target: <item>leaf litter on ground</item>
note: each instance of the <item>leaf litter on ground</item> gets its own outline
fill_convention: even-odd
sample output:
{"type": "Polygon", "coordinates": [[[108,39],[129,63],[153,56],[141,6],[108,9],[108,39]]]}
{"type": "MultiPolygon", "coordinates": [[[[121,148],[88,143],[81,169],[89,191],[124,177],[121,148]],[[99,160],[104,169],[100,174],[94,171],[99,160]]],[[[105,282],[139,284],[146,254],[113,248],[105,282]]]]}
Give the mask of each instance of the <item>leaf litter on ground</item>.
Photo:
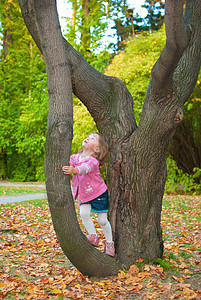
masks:
{"type": "MultiPolygon", "coordinates": [[[[201,289],[200,285],[201,279],[201,267],[200,256],[201,252],[200,203],[201,196],[185,196],[165,196],[163,202],[162,223],[164,242],[164,259],[158,259],[158,264],[146,264],[141,257],[126,271],[119,271],[117,276],[105,278],[89,278],[83,275],[75,268],[70,263],[61,250],[54,231],[48,205],[46,200],[15,203],[7,205],[1,205],[0,218],[0,299],[116,299],[201,299],[201,289]]],[[[99,250],[104,251],[104,237],[93,214],[94,221],[101,239],[99,250]]],[[[79,220],[78,206],[76,202],[76,208],[79,220]]],[[[83,231],[85,230],[80,222],[83,231]]]]}

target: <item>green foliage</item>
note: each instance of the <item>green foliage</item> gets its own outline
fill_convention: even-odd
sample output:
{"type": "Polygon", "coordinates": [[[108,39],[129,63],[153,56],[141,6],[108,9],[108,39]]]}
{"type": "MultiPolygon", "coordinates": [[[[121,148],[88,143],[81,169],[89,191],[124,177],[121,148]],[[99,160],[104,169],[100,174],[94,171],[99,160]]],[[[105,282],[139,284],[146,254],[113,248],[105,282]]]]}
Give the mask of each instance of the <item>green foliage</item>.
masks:
{"type": "Polygon", "coordinates": [[[72,153],[77,153],[77,152],[81,147],[83,139],[86,138],[87,135],[92,132],[97,131],[97,129],[94,121],[90,114],[84,105],[83,105],[78,99],[74,101],[74,119],[73,132],[74,130],[72,145],[72,153]]]}
{"type": "Polygon", "coordinates": [[[167,171],[168,175],[165,187],[165,192],[170,193],[193,192],[195,194],[199,194],[201,191],[201,181],[199,185],[195,183],[195,178],[199,178],[201,175],[201,169],[197,168],[194,168],[194,173],[191,175],[188,174],[183,172],[182,170],[178,168],[175,161],[170,157],[168,157],[167,160],[167,171]]]}
{"type": "Polygon", "coordinates": [[[79,51],[88,62],[93,62],[96,56],[94,52],[100,45],[102,37],[104,36],[105,31],[107,27],[107,22],[105,17],[106,15],[106,7],[104,2],[99,0],[85,1],[86,0],[79,1],[71,0],[73,10],[72,11],[72,17],[66,17],[67,28],[67,32],[66,36],[71,45],[78,51],[79,51]]]}
{"type": "MultiPolygon", "coordinates": [[[[48,87],[44,61],[40,53],[27,30],[21,15],[17,0],[8,3],[3,1],[1,4],[2,13],[1,16],[3,41],[5,40],[7,27],[11,36],[10,42],[7,46],[7,53],[5,57],[4,52],[4,48],[1,49],[0,72],[0,129],[1,133],[0,138],[0,179],[8,178],[14,181],[44,181],[44,157],[46,137],[46,133],[48,109],[48,87]]],[[[81,146],[82,140],[92,131],[97,130],[94,122],[88,111],[80,101],[74,98],[74,137],[72,147],[72,153],[75,153],[81,146]]],[[[109,57],[106,52],[99,55],[101,59],[96,61],[96,65],[104,69],[104,65],[109,57]]]]}
{"type": "Polygon", "coordinates": [[[157,258],[156,261],[156,263],[160,264],[159,265],[165,269],[169,268],[170,266],[169,262],[163,259],[159,258],[157,258]]]}
{"type": "Polygon", "coordinates": [[[94,68],[100,72],[104,72],[104,71],[111,61],[114,56],[114,54],[112,54],[105,50],[102,51],[98,54],[97,54],[95,58],[91,63],[91,64],[94,68]]]}
{"type": "Polygon", "coordinates": [[[4,186],[0,186],[0,195],[4,195],[2,196],[9,195],[23,194],[34,193],[42,193],[46,192],[46,189],[44,188],[39,187],[36,185],[32,187],[33,186],[28,186],[24,185],[26,186],[18,186],[12,187],[4,186]]]}
{"type": "MultiPolygon", "coordinates": [[[[72,16],[66,18],[66,37],[69,42],[76,50],[80,52],[87,61],[92,64],[98,59],[97,54],[102,46],[103,37],[105,36],[105,33],[108,28],[111,21],[118,17],[118,15],[125,11],[127,7],[126,0],[119,0],[115,1],[111,0],[106,1],[96,0],[89,1],[85,0],[68,0],[72,5],[72,16]]],[[[112,44],[108,45],[103,52],[107,51],[112,45],[112,44]]]]}
{"type": "MultiPolygon", "coordinates": [[[[1,133],[0,138],[0,179],[8,178],[14,181],[44,181],[44,156],[46,137],[46,133],[48,109],[48,92],[47,79],[44,61],[39,51],[27,30],[21,15],[17,0],[8,3],[6,2],[1,2],[2,39],[5,41],[7,28],[9,28],[9,33],[11,36],[10,42],[7,46],[7,54],[5,55],[5,49],[1,48],[0,73],[0,129],[1,133]]],[[[75,99],[74,115],[74,138],[72,146],[72,152],[75,153],[80,148],[82,140],[92,131],[96,130],[95,123],[85,107],[79,101],[75,99]]],[[[100,58],[100,68],[104,66],[105,62],[108,58],[105,52],[100,58]]],[[[99,61],[96,61],[97,66],[99,61]]]]}
{"type": "Polygon", "coordinates": [[[0,128],[1,132],[0,141],[0,174],[1,178],[9,178],[13,180],[27,181],[34,180],[44,180],[43,162],[48,105],[47,84],[47,80],[45,72],[45,67],[43,59],[26,28],[20,12],[18,1],[1,2],[1,11],[2,35],[4,44],[1,50],[0,71],[0,128]],[[6,38],[9,34],[10,38],[6,38]]]}
{"type": "Polygon", "coordinates": [[[124,51],[119,54],[115,56],[112,62],[108,67],[105,74],[115,76],[122,80],[127,86],[133,97],[136,120],[139,121],[141,111],[151,75],[151,71],[154,64],[159,57],[162,50],[165,44],[165,33],[164,28],[151,34],[147,33],[141,34],[135,39],[131,39],[126,43],[126,47],[124,51]]]}
{"type": "Polygon", "coordinates": [[[164,13],[165,1],[163,0],[146,0],[144,5],[141,7],[145,7],[147,10],[147,15],[145,18],[146,21],[148,26],[151,30],[156,30],[160,29],[164,22],[164,13]]]}

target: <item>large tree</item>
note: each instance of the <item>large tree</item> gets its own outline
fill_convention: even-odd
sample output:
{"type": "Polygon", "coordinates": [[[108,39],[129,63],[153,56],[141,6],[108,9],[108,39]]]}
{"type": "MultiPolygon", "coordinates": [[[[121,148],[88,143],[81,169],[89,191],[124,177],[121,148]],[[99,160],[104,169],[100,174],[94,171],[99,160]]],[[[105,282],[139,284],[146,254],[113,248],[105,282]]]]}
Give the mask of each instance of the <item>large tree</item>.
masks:
{"type": "Polygon", "coordinates": [[[145,99],[139,124],[136,124],[133,107],[133,99],[126,87],[118,78],[106,76],[93,69],[82,57],[62,36],[59,24],[55,0],[19,0],[25,22],[36,43],[44,56],[49,84],[49,112],[46,147],[45,168],[46,184],[49,204],[55,230],[61,246],[65,254],[82,273],[91,276],[102,276],[116,274],[120,268],[126,268],[130,265],[140,256],[152,261],[163,255],[162,229],[160,224],[163,193],[166,179],[166,153],[169,142],[184,114],[183,106],[192,92],[199,72],[201,59],[201,32],[200,28],[201,10],[201,0],[189,0],[186,5],[185,16],[183,12],[183,0],[166,0],[166,45],[152,70],[152,75],[145,99]],[[110,196],[110,220],[112,225],[117,257],[112,258],[100,252],[91,245],[81,231],[76,216],[70,185],[70,177],[63,175],[61,167],[68,163],[71,150],[73,119],[73,112],[72,91],[85,104],[93,117],[100,132],[107,138],[110,150],[107,165],[107,180],[110,196]]]}

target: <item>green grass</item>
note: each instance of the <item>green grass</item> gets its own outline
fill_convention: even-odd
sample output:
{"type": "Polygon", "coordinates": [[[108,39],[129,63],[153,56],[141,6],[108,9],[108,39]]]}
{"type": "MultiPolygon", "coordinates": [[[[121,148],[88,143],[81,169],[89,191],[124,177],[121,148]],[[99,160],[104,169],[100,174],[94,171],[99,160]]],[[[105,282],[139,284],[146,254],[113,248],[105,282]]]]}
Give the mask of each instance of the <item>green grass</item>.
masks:
{"type": "Polygon", "coordinates": [[[35,199],[37,200],[33,200],[29,201],[31,200],[28,201],[24,201],[20,202],[22,206],[26,207],[30,207],[28,206],[32,205],[36,207],[42,207],[46,205],[48,205],[48,200],[46,199],[35,199]]]}
{"type": "MultiPolygon", "coordinates": [[[[32,200],[22,201],[18,203],[20,205],[24,207],[32,207],[30,206],[40,207],[42,208],[43,206],[48,205],[48,200],[46,199],[35,199],[37,200],[32,200]]],[[[16,206],[16,203],[10,203],[6,204],[0,204],[6,208],[12,208],[16,206]]],[[[30,219],[31,221],[31,218],[30,219]]]]}
{"type": "Polygon", "coordinates": [[[46,189],[43,189],[39,187],[35,186],[31,187],[0,187],[0,195],[11,195],[22,194],[33,193],[46,192],[46,189]]]}

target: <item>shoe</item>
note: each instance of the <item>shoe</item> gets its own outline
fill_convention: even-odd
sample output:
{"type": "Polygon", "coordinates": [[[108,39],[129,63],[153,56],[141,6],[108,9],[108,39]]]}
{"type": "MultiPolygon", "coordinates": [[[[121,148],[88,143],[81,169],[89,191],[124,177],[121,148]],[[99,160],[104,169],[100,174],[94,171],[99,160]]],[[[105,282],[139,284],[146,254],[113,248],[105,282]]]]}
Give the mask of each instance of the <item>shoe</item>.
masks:
{"type": "Polygon", "coordinates": [[[106,247],[105,254],[112,256],[116,255],[115,254],[114,242],[106,242],[106,247]]]}
{"type": "Polygon", "coordinates": [[[93,246],[98,247],[99,243],[99,238],[96,234],[92,234],[87,237],[88,240],[93,246]]]}

